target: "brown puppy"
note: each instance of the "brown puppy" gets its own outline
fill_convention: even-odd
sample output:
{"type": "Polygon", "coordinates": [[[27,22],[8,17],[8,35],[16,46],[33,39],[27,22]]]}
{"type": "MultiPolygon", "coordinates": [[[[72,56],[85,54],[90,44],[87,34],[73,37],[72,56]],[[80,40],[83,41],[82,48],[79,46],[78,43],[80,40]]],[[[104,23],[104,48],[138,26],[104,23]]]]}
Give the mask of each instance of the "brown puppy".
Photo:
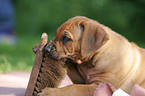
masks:
{"type": "Polygon", "coordinates": [[[45,49],[50,57],[50,54],[52,58],[57,59],[67,58],[71,59],[74,63],[70,63],[68,67],[68,74],[74,84],[63,88],[47,88],[42,91],[43,92],[38,95],[43,96],[43,95],[52,96],[93,96],[94,92],[96,88],[99,83],[108,82],[112,84],[115,88],[121,88],[127,92],[130,93],[132,88],[134,84],[137,84],[145,88],[145,59],[144,61],[145,55],[145,50],[138,47],[134,44],[129,42],[124,37],[113,31],[107,27],[95,21],[85,17],[78,16],[68,20],[68,21],[61,25],[59,29],[57,30],[56,35],[45,48],[45,49]]]}

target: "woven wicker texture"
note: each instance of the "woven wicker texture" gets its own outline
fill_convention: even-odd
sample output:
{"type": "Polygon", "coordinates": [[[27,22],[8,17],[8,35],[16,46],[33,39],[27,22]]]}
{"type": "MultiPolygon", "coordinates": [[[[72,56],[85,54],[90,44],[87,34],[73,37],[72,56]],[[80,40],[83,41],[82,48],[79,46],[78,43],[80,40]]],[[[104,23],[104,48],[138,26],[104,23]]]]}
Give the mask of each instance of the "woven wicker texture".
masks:
{"type": "Polygon", "coordinates": [[[43,89],[46,87],[48,87],[57,88],[60,84],[62,80],[63,80],[66,73],[66,71],[67,67],[66,67],[64,62],[60,61],[56,61],[51,59],[47,57],[44,57],[41,66],[37,79],[37,81],[35,85],[34,91],[34,95],[38,95],[36,94],[38,93],[43,89]]]}
{"type": "Polygon", "coordinates": [[[43,33],[41,39],[40,43],[38,45],[36,56],[33,67],[29,81],[25,95],[26,96],[37,96],[38,93],[42,91],[41,90],[45,88],[46,87],[50,87],[54,88],[58,87],[60,83],[61,83],[64,78],[66,74],[67,68],[64,62],[62,61],[56,61],[51,59],[47,56],[45,55],[44,48],[47,43],[48,37],[46,33],[43,33]]]}

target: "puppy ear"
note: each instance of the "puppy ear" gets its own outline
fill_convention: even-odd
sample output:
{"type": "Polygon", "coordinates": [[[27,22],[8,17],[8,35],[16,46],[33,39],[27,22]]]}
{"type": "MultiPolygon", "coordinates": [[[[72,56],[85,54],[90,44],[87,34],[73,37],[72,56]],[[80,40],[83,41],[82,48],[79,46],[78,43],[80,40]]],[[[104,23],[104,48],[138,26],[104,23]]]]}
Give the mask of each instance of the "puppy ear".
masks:
{"type": "Polygon", "coordinates": [[[90,22],[86,23],[83,23],[80,25],[84,27],[84,32],[82,37],[81,50],[81,54],[84,58],[85,57],[96,51],[98,49],[104,44],[105,44],[105,42],[109,40],[109,37],[105,30],[100,26],[94,22],[90,22]]]}
{"type": "Polygon", "coordinates": [[[36,44],[32,49],[35,54],[36,54],[39,46],[39,44],[36,44]]]}

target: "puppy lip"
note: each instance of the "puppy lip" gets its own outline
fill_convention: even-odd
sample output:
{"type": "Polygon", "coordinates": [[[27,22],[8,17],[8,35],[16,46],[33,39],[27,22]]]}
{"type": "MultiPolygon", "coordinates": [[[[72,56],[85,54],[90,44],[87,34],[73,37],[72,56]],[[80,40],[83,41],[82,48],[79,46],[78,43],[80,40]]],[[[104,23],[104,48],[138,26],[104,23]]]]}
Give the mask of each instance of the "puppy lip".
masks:
{"type": "Polygon", "coordinates": [[[47,57],[54,60],[61,60],[57,57],[55,57],[49,54],[46,54],[47,57]]]}
{"type": "Polygon", "coordinates": [[[45,49],[46,56],[54,60],[60,60],[58,53],[54,51],[46,51],[45,49]]]}

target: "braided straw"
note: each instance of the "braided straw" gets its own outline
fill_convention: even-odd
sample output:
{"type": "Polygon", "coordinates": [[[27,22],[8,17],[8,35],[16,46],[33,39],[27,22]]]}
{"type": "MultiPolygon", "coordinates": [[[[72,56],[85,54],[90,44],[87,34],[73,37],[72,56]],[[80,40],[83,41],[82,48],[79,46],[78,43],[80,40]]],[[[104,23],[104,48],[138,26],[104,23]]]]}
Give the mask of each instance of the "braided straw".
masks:
{"type": "Polygon", "coordinates": [[[64,78],[66,74],[67,68],[64,62],[62,61],[57,61],[53,60],[46,56],[45,52],[44,51],[44,47],[47,43],[48,37],[46,33],[43,33],[41,39],[40,44],[39,42],[39,47],[38,47],[35,60],[31,74],[29,82],[27,88],[25,95],[26,96],[37,96],[37,95],[40,91],[46,87],[48,87],[57,88],[61,82],[64,78]]]}

